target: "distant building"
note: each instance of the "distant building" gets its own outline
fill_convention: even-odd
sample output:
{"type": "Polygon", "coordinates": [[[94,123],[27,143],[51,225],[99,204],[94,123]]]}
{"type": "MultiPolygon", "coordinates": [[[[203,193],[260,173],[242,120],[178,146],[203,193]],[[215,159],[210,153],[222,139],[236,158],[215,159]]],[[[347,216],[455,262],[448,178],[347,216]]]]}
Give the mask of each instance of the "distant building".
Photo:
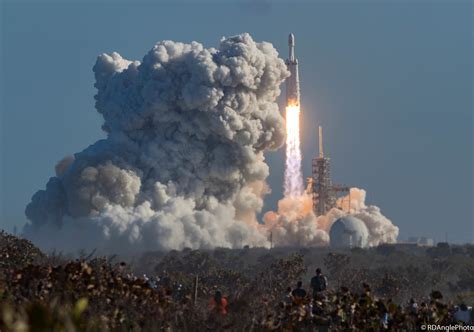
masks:
{"type": "Polygon", "coordinates": [[[359,219],[352,216],[345,216],[335,221],[331,227],[330,232],[330,247],[367,247],[368,232],[367,228],[364,223],[364,222],[359,219]]]}
{"type": "Polygon", "coordinates": [[[419,244],[417,245],[428,246],[433,246],[434,244],[434,240],[431,238],[426,237],[422,236],[423,237],[409,237],[408,239],[408,243],[419,244]]]}

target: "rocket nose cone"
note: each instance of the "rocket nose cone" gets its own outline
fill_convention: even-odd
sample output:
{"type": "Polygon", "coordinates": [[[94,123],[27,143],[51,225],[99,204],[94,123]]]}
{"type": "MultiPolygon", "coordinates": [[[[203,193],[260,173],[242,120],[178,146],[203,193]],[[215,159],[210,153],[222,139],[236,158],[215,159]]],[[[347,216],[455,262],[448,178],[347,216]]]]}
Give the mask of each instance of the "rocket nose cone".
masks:
{"type": "Polygon", "coordinates": [[[294,39],[294,34],[292,33],[290,33],[288,39],[289,44],[290,46],[294,46],[295,38],[294,39]]]}

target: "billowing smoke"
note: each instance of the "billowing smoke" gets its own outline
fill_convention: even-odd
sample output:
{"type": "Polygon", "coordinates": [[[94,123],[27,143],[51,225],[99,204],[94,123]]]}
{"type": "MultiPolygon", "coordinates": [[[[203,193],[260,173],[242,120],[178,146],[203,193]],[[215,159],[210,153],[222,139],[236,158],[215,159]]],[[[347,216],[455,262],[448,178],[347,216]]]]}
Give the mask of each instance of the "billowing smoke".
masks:
{"type": "MultiPolygon", "coordinates": [[[[296,184],[279,204],[278,211],[265,213],[263,226],[255,217],[263,208],[262,197],[270,191],[265,181],[269,171],[263,152],[279,148],[286,138],[283,119],[275,102],[280,93],[279,86],[289,74],[271,43],[255,43],[248,34],[222,39],[217,49],[207,49],[195,42],[188,44],[166,41],[158,43],[141,61],[128,61],[116,53],[100,55],[94,67],[97,111],[104,117],[103,129],[108,136],[78,153],[64,158],[55,167],[56,175],[49,180],[45,189],[35,193],[25,213],[30,221],[24,228],[24,235],[46,250],[55,249],[69,251],[98,249],[103,252],[118,253],[167,249],[257,246],[269,246],[268,238],[271,232],[274,244],[281,246],[316,246],[329,244],[329,229],[334,221],[348,212],[333,208],[327,215],[316,217],[312,211],[312,198],[302,192],[301,157],[299,153],[299,131],[292,132],[296,149],[296,184]]],[[[364,222],[368,231],[366,244],[376,245],[382,242],[395,242],[399,229],[382,215],[377,207],[365,205],[365,191],[351,188],[350,213],[364,222]]],[[[295,122],[290,122],[290,129],[299,129],[295,122]]],[[[345,199],[340,205],[349,204],[345,199]]]]}
{"type": "Polygon", "coordinates": [[[312,208],[312,196],[306,193],[298,197],[286,197],[279,201],[278,208],[278,212],[267,212],[264,216],[264,222],[267,230],[272,233],[273,243],[277,246],[325,246],[329,244],[329,234],[332,224],[338,219],[349,214],[363,221],[368,231],[367,238],[363,238],[363,243],[369,246],[376,246],[382,243],[395,243],[398,237],[399,229],[389,219],[382,215],[379,208],[375,206],[369,206],[365,205],[366,193],[364,190],[356,188],[350,188],[350,201],[348,196],[340,198],[337,205],[346,209],[333,208],[326,215],[320,216],[315,215],[312,208]]]}
{"type": "Polygon", "coordinates": [[[275,101],[280,93],[279,86],[289,74],[284,63],[271,44],[254,42],[248,33],[222,40],[217,49],[207,49],[197,42],[186,44],[170,41],[158,42],[141,62],[126,60],[117,53],[99,55],[94,67],[97,111],[104,117],[103,129],[108,137],[59,162],[56,167],[56,176],[50,179],[45,189],[35,193],[25,212],[30,222],[24,227],[24,234],[45,249],[77,250],[97,248],[105,252],[127,252],[141,250],[223,247],[240,247],[244,245],[268,245],[266,231],[260,231],[255,216],[263,207],[262,197],[268,190],[265,183],[269,170],[264,158],[264,151],[280,148],[285,138],[283,120],[275,101]]]}
{"type": "Polygon", "coordinates": [[[382,243],[392,243],[396,242],[399,232],[399,228],[392,223],[388,218],[383,215],[377,206],[370,205],[368,206],[365,204],[366,194],[365,190],[352,188],[350,192],[351,196],[351,213],[357,218],[364,222],[369,232],[367,242],[367,246],[376,246],[382,243]]]}

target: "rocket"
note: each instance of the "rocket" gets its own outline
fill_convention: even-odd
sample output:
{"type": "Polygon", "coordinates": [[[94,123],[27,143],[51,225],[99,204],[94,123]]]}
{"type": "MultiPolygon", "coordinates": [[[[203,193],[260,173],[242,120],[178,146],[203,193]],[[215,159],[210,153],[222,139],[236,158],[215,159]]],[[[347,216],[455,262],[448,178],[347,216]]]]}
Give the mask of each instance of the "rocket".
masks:
{"type": "Polygon", "coordinates": [[[290,72],[291,76],[286,79],[286,102],[287,106],[300,106],[300,93],[299,80],[298,65],[298,61],[295,57],[295,50],[294,52],[295,44],[295,38],[293,33],[290,33],[288,38],[289,52],[289,57],[286,61],[287,68],[290,72]]]}

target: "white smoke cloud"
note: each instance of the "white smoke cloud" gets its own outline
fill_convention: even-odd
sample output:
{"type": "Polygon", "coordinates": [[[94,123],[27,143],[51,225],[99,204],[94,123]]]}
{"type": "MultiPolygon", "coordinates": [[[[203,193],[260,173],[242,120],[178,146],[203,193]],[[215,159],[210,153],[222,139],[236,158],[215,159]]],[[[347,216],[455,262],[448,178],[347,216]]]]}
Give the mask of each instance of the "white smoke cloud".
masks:
{"type": "Polygon", "coordinates": [[[365,233],[367,238],[363,238],[363,243],[369,246],[376,246],[382,243],[395,243],[398,237],[399,229],[389,219],[382,215],[379,208],[375,206],[368,206],[365,204],[366,194],[365,190],[354,188],[350,188],[350,201],[348,195],[339,199],[338,206],[346,207],[345,209],[333,208],[325,216],[316,216],[313,211],[312,206],[312,196],[306,193],[298,197],[286,197],[279,201],[278,208],[278,212],[267,212],[264,216],[264,221],[267,231],[272,233],[274,245],[279,246],[324,246],[329,245],[329,234],[332,224],[338,219],[347,215],[352,215],[361,220],[367,228],[369,234],[365,233]]]}
{"type": "Polygon", "coordinates": [[[222,39],[217,49],[207,49],[197,42],[186,44],[170,41],[158,42],[141,62],[126,60],[117,53],[99,55],[94,67],[97,111],[104,117],[103,128],[108,137],[59,162],[56,168],[56,177],[51,178],[45,189],[37,192],[25,210],[30,222],[24,227],[24,235],[45,249],[75,250],[96,248],[106,252],[125,252],[144,250],[243,246],[244,245],[268,245],[265,232],[259,232],[255,215],[263,208],[262,195],[269,191],[264,183],[269,171],[263,152],[281,147],[285,137],[283,121],[275,101],[280,93],[279,86],[289,74],[284,63],[271,44],[254,42],[248,34],[222,39]]]}
{"type": "MultiPolygon", "coordinates": [[[[313,246],[328,245],[330,228],[333,222],[347,213],[333,208],[327,215],[316,217],[312,211],[312,200],[310,195],[287,197],[279,202],[278,212],[266,212],[263,225],[258,223],[256,216],[263,208],[263,196],[270,191],[265,182],[270,170],[264,159],[264,151],[280,148],[286,138],[283,120],[275,101],[280,93],[279,86],[289,74],[284,63],[270,43],[255,43],[247,33],[239,36],[222,39],[217,49],[207,49],[195,42],[189,44],[167,41],[157,43],[141,62],[126,60],[117,53],[99,55],[94,67],[97,111],[104,117],[103,129],[108,136],[73,156],[66,157],[55,166],[56,176],[49,180],[45,189],[34,194],[25,212],[30,222],[24,227],[24,235],[46,250],[56,249],[69,251],[98,249],[103,252],[118,253],[168,249],[257,246],[269,246],[268,237],[271,232],[275,246],[313,246]]],[[[397,241],[398,229],[376,207],[365,205],[365,191],[352,188],[350,212],[366,224],[368,231],[368,245],[397,241]]]]}
{"type": "Polygon", "coordinates": [[[367,246],[376,246],[382,243],[395,243],[399,233],[399,228],[392,223],[389,219],[382,214],[379,207],[373,205],[369,206],[365,206],[366,191],[358,188],[351,188],[350,195],[351,193],[351,211],[354,216],[364,222],[369,232],[367,242],[367,246]]]}

